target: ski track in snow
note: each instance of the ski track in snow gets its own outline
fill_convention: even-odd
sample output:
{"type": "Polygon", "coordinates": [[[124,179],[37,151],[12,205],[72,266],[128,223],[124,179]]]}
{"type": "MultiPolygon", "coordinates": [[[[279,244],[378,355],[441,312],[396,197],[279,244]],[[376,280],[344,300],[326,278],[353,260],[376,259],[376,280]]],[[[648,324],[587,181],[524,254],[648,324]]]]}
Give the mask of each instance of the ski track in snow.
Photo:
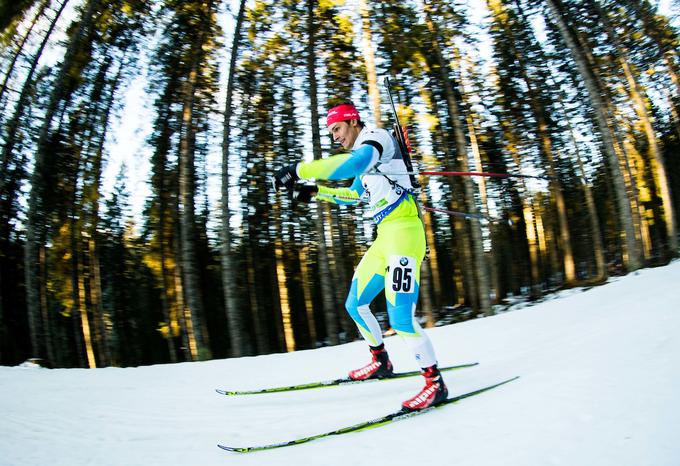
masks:
{"type": "MultiPolygon", "coordinates": [[[[267,444],[310,435],[367,420],[391,412],[422,386],[420,377],[371,384],[230,398],[216,394],[213,388],[250,389],[340,377],[369,358],[364,343],[358,342],[335,347],[255,357],[132,368],[50,370],[24,367],[0,367],[0,465],[301,465],[405,465],[423,464],[530,466],[557,465],[680,466],[680,396],[680,260],[665,267],[642,270],[588,290],[569,290],[539,304],[491,317],[428,330],[442,365],[479,361],[481,365],[444,374],[452,396],[516,375],[522,378],[505,386],[418,417],[363,432],[332,437],[277,450],[241,454],[222,451],[215,446],[220,443],[237,446],[267,444]]],[[[416,369],[410,353],[396,336],[385,341],[397,371],[416,369]]]]}

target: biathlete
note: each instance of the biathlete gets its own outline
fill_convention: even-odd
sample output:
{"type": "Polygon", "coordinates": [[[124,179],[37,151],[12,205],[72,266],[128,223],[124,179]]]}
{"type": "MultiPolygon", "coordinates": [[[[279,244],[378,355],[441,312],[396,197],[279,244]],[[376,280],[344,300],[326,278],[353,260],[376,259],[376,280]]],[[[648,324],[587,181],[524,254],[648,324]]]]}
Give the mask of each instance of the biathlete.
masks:
{"type": "Polygon", "coordinates": [[[276,189],[287,189],[291,198],[307,203],[313,198],[337,204],[354,204],[365,201],[377,226],[377,237],[361,260],[354,273],[346,303],[346,308],[369,346],[372,358],[370,363],[349,373],[351,379],[389,378],[393,373],[393,366],[384,345],[380,325],[368,306],[384,288],[390,325],[410,347],[425,379],[425,385],[420,392],[402,404],[406,410],[421,410],[446,400],[448,392],[439,370],[432,343],[414,317],[419,293],[420,268],[426,249],[424,228],[413,193],[413,189],[402,154],[394,137],[386,130],[379,128],[369,128],[361,121],[359,113],[352,103],[345,103],[329,109],[327,117],[327,128],[333,140],[350,152],[315,161],[295,163],[277,172],[274,177],[276,189]],[[350,188],[333,188],[321,185],[309,185],[296,183],[299,179],[341,180],[354,178],[350,188]]]}

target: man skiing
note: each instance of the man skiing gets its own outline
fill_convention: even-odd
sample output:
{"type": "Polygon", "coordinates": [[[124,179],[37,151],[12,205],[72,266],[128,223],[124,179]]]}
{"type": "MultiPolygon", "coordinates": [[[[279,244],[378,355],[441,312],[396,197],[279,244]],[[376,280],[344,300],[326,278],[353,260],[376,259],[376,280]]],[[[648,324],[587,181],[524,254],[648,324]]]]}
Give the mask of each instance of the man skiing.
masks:
{"type": "Polygon", "coordinates": [[[429,338],[415,319],[415,312],[419,291],[420,266],[426,251],[424,228],[418,210],[403,155],[395,138],[385,129],[365,127],[355,106],[350,102],[330,108],[327,117],[327,128],[334,140],[349,152],[319,160],[295,163],[278,171],[274,177],[276,189],[287,189],[290,198],[307,203],[313,198],[339,204],[354,204],[365,201],[377,227],[377,237],[361,260],[354,273],[346,302],[346,308],[369,346],[372,358],[370,363],[349,373],[351,379],[389,378],[393,373],[393,367],[384,345],[381,329],[369,306],[380,291],[385,290],[390,325],[410,347],[425,379],[425,385],[420,392],[401,404],[405,410],[421,410],[445,400],[449,394],[439,371],[433,347],[429,338]],[[333,188],[321,185],[312,186],[296,183],[301,179],[342,180],[354,178],[350,188],[333,188]]]}

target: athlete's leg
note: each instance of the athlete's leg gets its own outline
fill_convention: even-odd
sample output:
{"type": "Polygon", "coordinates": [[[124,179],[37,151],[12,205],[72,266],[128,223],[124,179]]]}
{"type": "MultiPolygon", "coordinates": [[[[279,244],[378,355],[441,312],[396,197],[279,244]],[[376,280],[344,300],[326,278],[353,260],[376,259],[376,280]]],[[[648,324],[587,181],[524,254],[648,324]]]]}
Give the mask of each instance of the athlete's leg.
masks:
{"type": "Polygon", "coordinates": [[[383,340],[380,325],[371,311],[369,305],[384,286],[385,259],[379,251],[380,246],[377,240],[367,251],[357,267],[353,276],[350,290],[345,305],[348,312],[356,324],[361,334],[371,347],[376,347],[382,344],[383,340]]]}
{"type": "Polygon", "coordinates": [[[407,410],[421,410],[437,404],[448,398],[448,390],[437,367],[437,360],[430,339],[414,318],[419,293],[420,267],[425,251],[425,242],[422,222],[418,221],[404,221],[387,224],[380,233],[393,240],[385,246],[388,253],[388,270],[385,276],[385,292],[391,325],[411,349],[417,362],[420,366],[425,380],[425,385],[417,394],[402,403],[403,408],[407,410]]]}
{"type": "Polygon", "coordinates": [[[380,378],[391,377],[393,372],[393,366],[384,347],[380,325],[371,311],[369,305],[376,296],[384,288],[384,279],[385,261],[380,249],[380,242],[376,240],[363,257],[354,274],[350,291],[346,303],[346,307],[349,313],[354,320],[360,332],[369,345],[372,359],[368,364],[349,373],[349,377],[356,380],[374,378],[380,378]]]}
{"type": "Polygon", "coordinates": [[[387,258],[388,268],[385,277],[385,293],[389,318],[392,327],[408,345],[421,368],[427,368],[437,363],[433,347],[429,338],[415,319],[415,311],[418,300],[420,279],[420,268],[425,252],[425,241],[423,227],[419,219],[409,222],[402,221],[384,225],[380,233],[385,239],[383,243],[387,258]]]}

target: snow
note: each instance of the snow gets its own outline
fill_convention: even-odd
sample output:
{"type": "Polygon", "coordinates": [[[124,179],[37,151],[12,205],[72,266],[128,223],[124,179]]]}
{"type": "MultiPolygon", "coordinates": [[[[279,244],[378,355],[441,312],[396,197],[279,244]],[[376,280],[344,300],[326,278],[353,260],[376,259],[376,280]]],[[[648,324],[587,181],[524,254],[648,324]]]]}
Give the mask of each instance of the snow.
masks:
{"type": "MultiPolygon", "coordinates": [[[[428,464],[529,466],[548,465],[677,466],[680,462],[679,421],[680,413],[680,315],[680,260],[665,267],[642,270],[595,288],[570,290],[539,304],[490,317],[429,330],[442,365],[479,361],[480,366],[446,373],[445,378],[452,396],[519,374],[522,378],[489,392],[423,415],[378,428],[275,450],[243,454],[221,451],[216,443],[235,445],[266,444],[319,433],[391,412],[422,385],[419,377],[378,383],[297,392],[226,398],[215,393],[213,388],[250,389],[339,377],[368,358],[363,342],[313,350],[248,358],[134,368],[47,370],[30,363],[23,367],[0,367],[0,465],[223,465],[400,465],[428,464]]],[[[413,370],[415,365],[398,336],[385,341],[397,370],[413,370]]]]}

